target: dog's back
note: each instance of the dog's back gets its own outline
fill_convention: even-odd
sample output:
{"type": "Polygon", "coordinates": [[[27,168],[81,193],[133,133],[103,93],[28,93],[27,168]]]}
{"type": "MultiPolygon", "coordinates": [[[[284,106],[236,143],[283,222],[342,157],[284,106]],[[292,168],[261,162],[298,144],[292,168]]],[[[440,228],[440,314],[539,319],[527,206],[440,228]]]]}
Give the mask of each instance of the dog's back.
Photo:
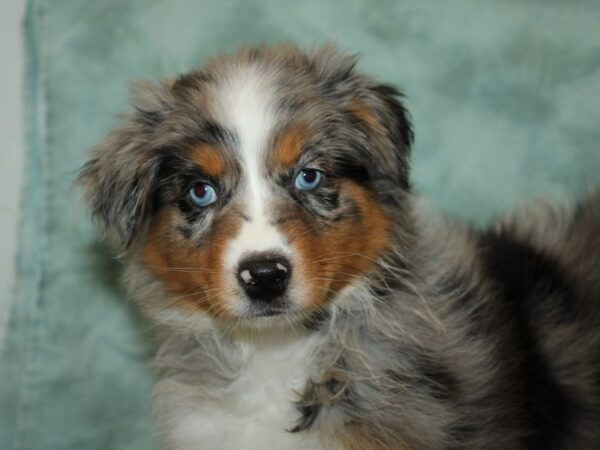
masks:
{"type": "Polygon", "coordinates": [[[523,429],[525,448],[562,449],[600,448],[600,331],[600,196],[594,195],[572,208],[555,209],[542,207],[521,210],[494,230],[477,235],[477,247],[485,276],[495,292],[495,323],[504,342],[504,368],[512,381],[507,382],[507,393],[514,393],[521,419],[517,425],[523,429]]]}

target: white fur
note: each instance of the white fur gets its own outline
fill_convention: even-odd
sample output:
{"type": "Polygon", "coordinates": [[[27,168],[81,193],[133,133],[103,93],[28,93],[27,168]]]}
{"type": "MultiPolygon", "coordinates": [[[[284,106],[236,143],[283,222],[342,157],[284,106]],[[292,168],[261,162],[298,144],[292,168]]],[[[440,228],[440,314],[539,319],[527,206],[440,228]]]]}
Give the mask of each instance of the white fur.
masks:
{"type": "MultiPolygon", "coordinates": [[[[269,137],[276,123],[276,117],[272,102],[272,88],[269,83],[269,77],[256,66],[247,66],[222,81],[215,95],[218,106],[218,119],[234,132],[238,140],[243,170],[244,196],[242,201],[245,206],[245,219],[237,236],[230,241],[225,256],[225,266],[229,272],[229,282],[233,287],[237,282],[234,275],[241,260],[248,254],[268,251],[290,256],[291,252],[284,235],[272,223],[269,205],[272,193],[265,171],[265,154],[269,137]]],[[[242,314],[248,306],[238,301],[234,306],[238,313],[242,314]]]]}
{"type": "MultiPolygon", "coordinates": [[[[304,337],[277,335],[269,342],[242,342],[241,347],[241,370],[234,381],[212,390],[189,386],[163,380],[157,392],[157,400],[160,407],[168,411],[167,424],[167,447],[171,450],[262,450],[266,449],[307,450],[323,450],[331,447],[323,445],[318,435],[313,432],[291,433],[287,430],[293,428],[300,416],[294,405],[308,380],[312,357],[318,347],[317,336],[304,337]]],[[[212,355],[218,365],[219,355],[212,355]]]]}

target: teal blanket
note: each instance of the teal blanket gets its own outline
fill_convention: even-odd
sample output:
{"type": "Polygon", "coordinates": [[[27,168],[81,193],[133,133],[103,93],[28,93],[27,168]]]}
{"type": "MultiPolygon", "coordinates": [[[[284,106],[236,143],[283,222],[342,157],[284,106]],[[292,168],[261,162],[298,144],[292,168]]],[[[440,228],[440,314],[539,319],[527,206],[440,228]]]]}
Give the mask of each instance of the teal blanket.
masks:
{"type": "Polygon", "coordinates": [[[31,0],[26,21],[28,158],[17,263],[17,281],[6,337],[0,348],[0,449],[49,450],[157,449],[151,423],[150,402],[152,376],[148,366],[151,350],[148,325],[138,320],[119,289],[119,265],[100,241],[71,184],[88,151],[116,123],[114,115],[127,107],[127,85],[133,79],[165,77],[190,69],[216,53],[252,43],[290,41],[305,44],[330,40],[344,49],[362,54],[361,67],[386,81],[399,85],[406,93],[415,124],[414,173],[415,189],[431,198],[434,205],[452,215],[481,224],[515,204],[536,197],[568,198],[600,181],[600,2],[584,1],[509,0],[500,2],[397,0],[279,0],[116,0],[94,1],[70,0],[31,0]]]}

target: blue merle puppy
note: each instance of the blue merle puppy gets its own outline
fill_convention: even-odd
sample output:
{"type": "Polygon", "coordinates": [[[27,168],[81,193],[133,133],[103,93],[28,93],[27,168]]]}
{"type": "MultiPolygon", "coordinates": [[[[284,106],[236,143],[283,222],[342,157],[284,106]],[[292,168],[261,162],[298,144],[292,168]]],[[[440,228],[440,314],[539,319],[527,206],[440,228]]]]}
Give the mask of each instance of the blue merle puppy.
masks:
{"type": "Polygon", "coordinates": [[[421,211],[411,191],[408,164],[413,132],[399,91],[355,70],[355,59],[327,46],[306,52],[290,45],[247,49],[215,58],[197,70],[166,82],[135,85],[135,107],[96,149],[79,176],[94,216],[105,228],[125,264],[124,282],[130,297],[159,330],[154,407],[166,450],[302,449],[330,450],[555,450],[600,449],[600,197],[592,197],[570,207],[537,206],[517,212],[482,232],[421,211]]]}

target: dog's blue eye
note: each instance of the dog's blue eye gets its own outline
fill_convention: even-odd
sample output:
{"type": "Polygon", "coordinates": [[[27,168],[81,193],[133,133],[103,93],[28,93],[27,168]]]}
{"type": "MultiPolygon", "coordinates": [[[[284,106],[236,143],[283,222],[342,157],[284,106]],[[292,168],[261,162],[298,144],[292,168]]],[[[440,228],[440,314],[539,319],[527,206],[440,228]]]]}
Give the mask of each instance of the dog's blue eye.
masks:
{"type": "Polygon", "coordinates": [[[189,193],[190,198],[195,205],[202,207],[207,206],[213,203],[217,200],[217,196],[214,188],[210,184],[203,182],[196,182],[190,190],[189,193]]]}
{"type": "Polygon", "coordinates": [[[323,176],[321,171],[314,169],[302,169],[298,174],[295,181],[295,185],[297,189],[304,190],[312,190],[319,186],[322,180],[323,176]]]}

